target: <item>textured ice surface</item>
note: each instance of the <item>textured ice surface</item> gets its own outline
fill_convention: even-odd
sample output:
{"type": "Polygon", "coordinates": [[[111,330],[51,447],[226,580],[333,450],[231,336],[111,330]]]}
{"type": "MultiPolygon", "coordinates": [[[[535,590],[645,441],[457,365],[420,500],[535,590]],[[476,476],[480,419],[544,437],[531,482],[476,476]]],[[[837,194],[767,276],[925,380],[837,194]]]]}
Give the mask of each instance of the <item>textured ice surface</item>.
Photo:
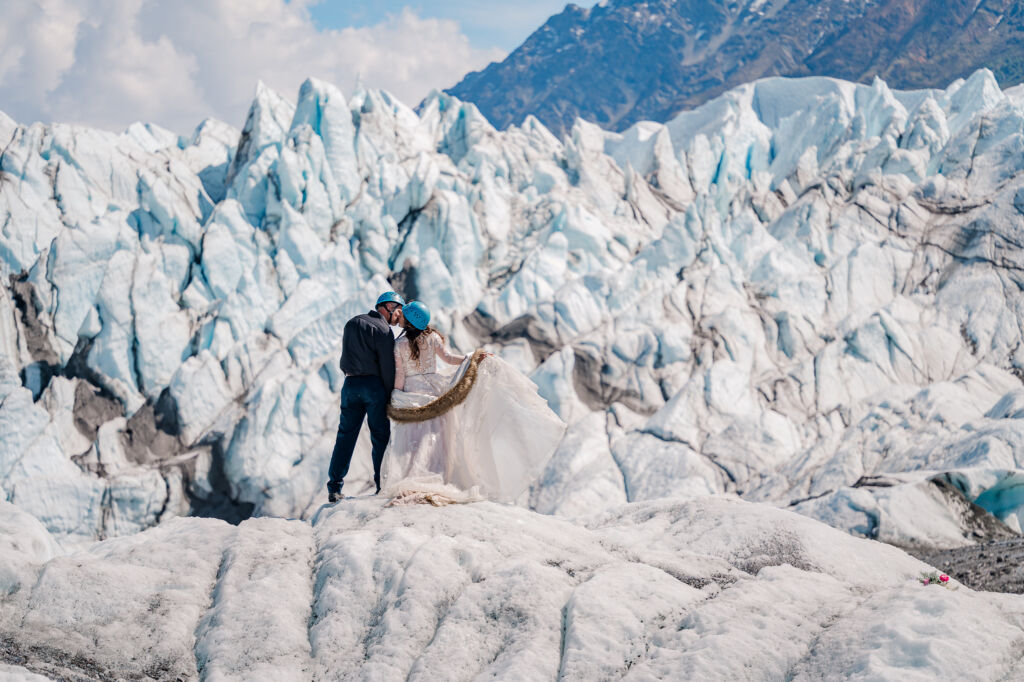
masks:
{"type": "MultiPolygon", "coordinates": [[[[722,496],[637,503],[574,521],[493,503],[385,508],[381,499],[355,499],[320,509],[311,521],[253,518],[236,527],[210,519],[175,519],[132,537],[111,539],[74,553],[51,557],[14,544],[12,557],[23,564],[24,588],[0,594],[0,645],[33,672],[101,678],[214,679],[235,680],[396,679],[799,679],[1014,679],[1020,675],[1019,645],[1024,635],[1024,597],[920,585],[916,579],[927,566],[891,546],[856,538],[791,512],[722,496]]],[[[0,541],[10,545],[7,519],[19,510],[0,504],[0,541]]]]}
{"type": "MultiPolygon", "coordinates": [[[[69,126],[0,122],[0,356],[0,489],[65,542],[123,535],[190,511],[236,519],[255,514],[308,518],[320,502],[338,413],[340,335],[345,321],[389,287],[423,300],[459,351],[486,343],[531,376],[571,429],[526,502],[539,511],[575,516],[629,501],[724,492],[795,508],[846,529],[904,545],[959,544],[1000,529],[1020,529],[1024,507],[1017,482],[1024,468],[1022,280],[1024,269],[1024,106],[1000,91],[990,72],[980,71],[944,90],[905,92],[826,79],[767,79],[738,88],[664,125],[644,123],[617,135],[581,121],[560,141],[533,119],[499,133],[470,105],[438,93],[416,113],[384,92],[359,90],[347,98],[330,84],[309,80],[294,105],[261,84],[242,130],[207,120],[188,138],[140,124],[119,135],[69,126]],[[975,523],[972,502],[1002,524],[975,523]],[[896,473],[910,476],[884,488],[869,482],[896,473]],[[950,484],[936,497],[935,476],[950,484]]],[[[370,461],[364,438],[347,489],[364,490],[370,461]]]]}
{"type": "Polygon", "coordinates": [[[21,666],[17,666],[5,664],[0,664],[0,679],[4,682],[48,682],[51,678],[35,673],[21,666]]]}

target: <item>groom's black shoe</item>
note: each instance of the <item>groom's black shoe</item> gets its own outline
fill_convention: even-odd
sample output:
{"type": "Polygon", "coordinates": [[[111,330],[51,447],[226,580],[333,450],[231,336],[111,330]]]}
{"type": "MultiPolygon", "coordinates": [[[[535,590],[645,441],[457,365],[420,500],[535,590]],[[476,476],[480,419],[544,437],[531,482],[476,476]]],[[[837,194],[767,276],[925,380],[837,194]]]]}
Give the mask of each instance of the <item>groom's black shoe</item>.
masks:
{"type": "Polygon", "coordinates": [[[334,504],[343,499],[343,495],[339,492],[330,492],[328,499],[329,504],[334,504]]]}

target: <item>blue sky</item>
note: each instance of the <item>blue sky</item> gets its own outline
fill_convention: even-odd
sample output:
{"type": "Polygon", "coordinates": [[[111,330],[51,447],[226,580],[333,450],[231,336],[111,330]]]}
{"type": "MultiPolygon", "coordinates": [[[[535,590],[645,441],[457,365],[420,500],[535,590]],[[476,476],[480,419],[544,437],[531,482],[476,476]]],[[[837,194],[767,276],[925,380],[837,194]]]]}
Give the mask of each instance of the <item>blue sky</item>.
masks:
{"type": "MultiPolygon", "coordinates": [[[[322,28],[338,29],[346,27],[363,27],[375,25],[385,20],[389,14],[397,14],[407,8],[424,18],[447,19],[457,21],[463,32],[477,48],[499,48],[507,52],[518,46],[551,15],[558,13],[568,4],[567,0],[521,0],[514,2],[504,1],[498,2],[474,0],[432,0],[428,2],[412,2],[400,0],[323,0],[310,6],[309,11],[315,23],[322,28]]],[[[590,4],[583,0],[577,0],[576,4],[583,6],[590,4]]]]}
{"type": "MultiPolygon", "coordinates": [[[[386,90],[413,107],[433,90],[452,87],[467,73],[504,58],[552,15],[564,10],[565,0],[482,1],[476,0],[27,0],[0,0],[4,18],[0,23],[0,110],[20,123],[57,121],[121,131],[134,121],[152,122],[186,136],[208,116],[241,127],[259,82],[293,100],[305,78],[312,77],[333,84],[346,94],[361,86],[386,90]]],[[[593,0],[576,3],[593,6],[593,0]]]]}

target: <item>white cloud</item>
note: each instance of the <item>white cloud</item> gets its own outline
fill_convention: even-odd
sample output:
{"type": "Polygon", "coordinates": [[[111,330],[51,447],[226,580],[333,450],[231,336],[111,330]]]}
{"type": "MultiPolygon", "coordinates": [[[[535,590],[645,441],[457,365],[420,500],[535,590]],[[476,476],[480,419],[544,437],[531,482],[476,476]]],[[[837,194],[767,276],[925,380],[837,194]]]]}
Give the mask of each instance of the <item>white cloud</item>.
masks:
{"type": "Polygon", "coordinates": [[[288,97],[294,97],[302,81],[310,75],[331,82],[350,93],[358,75],[366,86],[386,89],[413,106],[433,88],[449,87],[467,73],[503,56],[501,50],[476,50],[454,21],[422,18],[408,8],[372,27],[318,30],[310,19],[304,2],[277,0],[90,0],[72,3],[68,0],[4,0],[4,20],[0,25],[0,108],[21,123],[37,120],[81,123],[118,130],[137,120],[157,123],[183,134],[209,115],[240,126],[259,79],[288,97]]]}

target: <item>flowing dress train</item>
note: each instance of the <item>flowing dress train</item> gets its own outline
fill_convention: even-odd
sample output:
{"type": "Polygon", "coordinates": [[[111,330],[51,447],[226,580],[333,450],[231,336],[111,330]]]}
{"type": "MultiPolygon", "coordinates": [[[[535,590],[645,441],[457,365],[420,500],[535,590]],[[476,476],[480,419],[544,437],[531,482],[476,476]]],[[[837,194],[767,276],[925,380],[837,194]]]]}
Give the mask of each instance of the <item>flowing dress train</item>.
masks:
{"type": "MultiPolygon", "coordinates": [[[[391,439],[382,465],[382,493],[392,498],[392,503],[425,502],[437,505],[486,499],[512,503],[538,475],[560,442],[566,427],[537,393],[536,385],[501,359],[493,356],[484,358],[477,367],[475,383],[464,401],[444,414],[423,422],[393,423],[391,439]]],[[[419,357],[413,360],[407,336],[400,337],[395,343],[396,387],[392,394],[393,407],[421,407],[449,391],[467,371],[471,358],[449,354],[440,335],[426,334],[417,338],[419,357]],[[459,365],[454,374],[439,371],[439,361],[449,366],[459,365]]]]}

